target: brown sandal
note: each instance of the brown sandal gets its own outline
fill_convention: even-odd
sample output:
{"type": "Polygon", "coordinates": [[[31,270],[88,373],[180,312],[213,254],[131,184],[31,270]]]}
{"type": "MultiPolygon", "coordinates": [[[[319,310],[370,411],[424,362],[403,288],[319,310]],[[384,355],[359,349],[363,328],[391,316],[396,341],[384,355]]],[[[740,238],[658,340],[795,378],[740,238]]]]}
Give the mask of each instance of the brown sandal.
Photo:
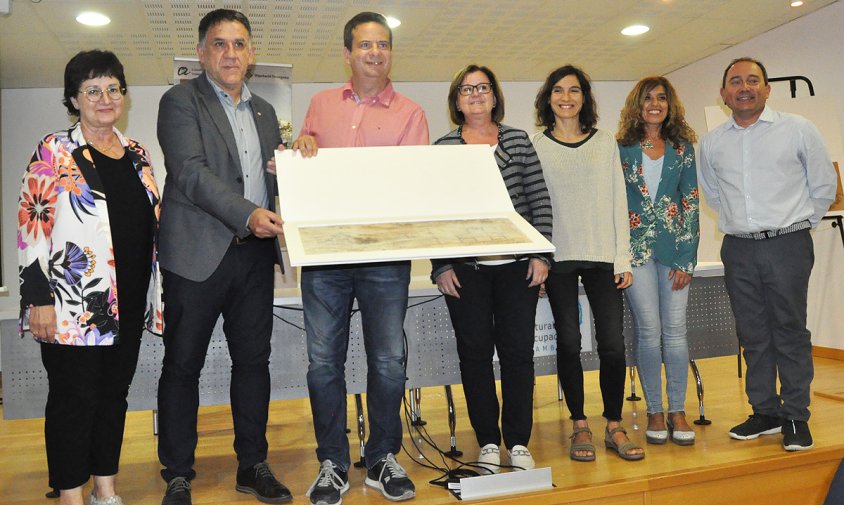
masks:
{"type": "Polygon", "coordinates": [[[573,432],[570,437],[572,443],[571,444],[569,454],[571,459],[575,461],[590,462],[596,460],[596,449],[593,443],[591,442],[592,433],[590,427],[574,427],[573,432]],[[590,441],[586,442],[574,443],[576,436],[581,433],[589,433],[590,437],[590,441]],[[579,450],[584,452],[588,451],[592,454],[585,456],[576,454],[579,450]]]}
{"type": "Polygon", "coordinates": [[[618,426],[612,429],[607,429],[605,435],[605,444],[607,449],[616,452],[620,458],[629,461],[635,461],[643,459],[645,455],[645,453],[629,454],[630,451],[643,448],[628,439],[627,441],[619,445],[613,440],[613,435],[618,432],[622,432],[627,435],[625,428],[621,426],[618,426]]]}

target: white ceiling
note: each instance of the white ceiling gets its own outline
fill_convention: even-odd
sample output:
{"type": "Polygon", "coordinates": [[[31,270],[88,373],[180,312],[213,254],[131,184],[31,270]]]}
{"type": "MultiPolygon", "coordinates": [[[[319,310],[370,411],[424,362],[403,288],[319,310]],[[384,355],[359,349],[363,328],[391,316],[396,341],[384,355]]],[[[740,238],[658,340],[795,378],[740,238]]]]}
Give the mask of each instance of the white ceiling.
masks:
{"type": "Polygon", "coordinates": [[[342,32],[345,21],[359,11],[371,10],[402,19],[402,25],[394,30],[394,57],[393,78],[398,81],[448,81],[456,70],[471,62],[490,66],[503,81],[541,81],[550,69],[567,62],[582,66],[595,80],[635,80],[646,75],[667,73],[838,1],[834,0],[807,0],[801,8],[791,8],[786,0],[263,0],[11,0],[11,14],[0,16],[0,88],[61,87],[65,62],[82,49],[100,48],[113,50],[125,65],[129,85],[164,85],[171,79],[173,56],[195,56],[197,24],[205,12],[220,7],[239,9],[251,19],[258,62],[293,64],[295,82],[338,82],[348,79],[342,60],[342,32]],[[73,18],[83,10],[99,10],[113,20],[107,27],[93,28],[80,26],[73,18]],[[635,23],[648,24],[652,31],[635,39],[619,35],[622,27],[635,23]]]}

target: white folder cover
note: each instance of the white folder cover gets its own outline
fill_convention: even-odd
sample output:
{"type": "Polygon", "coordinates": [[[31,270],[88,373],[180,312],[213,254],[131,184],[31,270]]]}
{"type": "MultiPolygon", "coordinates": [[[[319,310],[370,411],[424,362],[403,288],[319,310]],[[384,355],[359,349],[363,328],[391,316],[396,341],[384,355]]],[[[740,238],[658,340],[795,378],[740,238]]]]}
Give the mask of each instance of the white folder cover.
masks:
{"type": "Polygon", "coordinates": [[[450,145],[446,146],[423,146],[323,148],[312,158],[303,158],[300,153],[289,150],[276,152],[280,210],[284,223],[285,237],[292,266],[305,266],[392,261],[397,260],[519,254],[552,252],[555,247],[515,211],[490,147],[483,145],[450,145]]]}

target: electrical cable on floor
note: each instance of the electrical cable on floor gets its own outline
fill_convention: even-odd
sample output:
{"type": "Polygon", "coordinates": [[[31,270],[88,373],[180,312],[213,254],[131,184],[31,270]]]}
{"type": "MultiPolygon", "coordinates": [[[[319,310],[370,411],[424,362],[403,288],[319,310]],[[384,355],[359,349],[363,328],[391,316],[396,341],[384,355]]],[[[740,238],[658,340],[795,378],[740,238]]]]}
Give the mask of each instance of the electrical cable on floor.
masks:
{"type": "MultiPolygon", "coordinates": [[[[402,443],[402,450],[414,463],[425,468],[439,472],[440,476],[429,481],[430,484],[448,489],[449,483],[464,477],[472,477],[488,473],[486,468],[480,465],[478,461],[463,461],[439,448],[437,444],[430,435],[424,425],[414,425],[411,420],[411,409],[405,395],[403,395],[403,411],[406,429],[413,447],[426,463],[420,462],[418,458],[410,453],[404,443],[402,443]],[[417,435],[424,443],[437,452],[440,457],[443,466],[439,466],[428,457],[416,441],[417,435]],[[458,464],[452,468],[448,460],[458,464]]],[[[406,376],[408,345],[407,336],[404,332],[404,363],[406,376]]],[[[414,306],[433,301],[441,297],[440,295],[415,305],[414,306]]],[[[497,465],[501,468],[513,468],[509,465],[497,465]]]]}

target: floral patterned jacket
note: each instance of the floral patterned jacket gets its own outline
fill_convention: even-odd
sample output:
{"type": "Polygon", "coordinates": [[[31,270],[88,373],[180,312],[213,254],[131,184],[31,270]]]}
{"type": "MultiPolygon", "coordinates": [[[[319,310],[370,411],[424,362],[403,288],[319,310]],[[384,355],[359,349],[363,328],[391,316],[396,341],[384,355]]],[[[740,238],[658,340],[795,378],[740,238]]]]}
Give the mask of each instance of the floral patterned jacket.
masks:
{"type": "MultiPolygon", "coordinates": [[[[88,346],[111,345],[119,342],[119,314],[113,249],[105,195],[91,189],[87,181],[97,176],[89,148],[78,123],[69,129],[46,135],[38,145],[24,174],[18,207],[18,231],[17,238],[21,301],[20,333],[28,326],[29,307],[54,304],[57,318],[57,344],[88,346]]],[[[148,330],[159,334],[162,330],[161,278],[158,267],[157,233],[159,214],[159,194],[153,176],[148,152],[137,142],[114,130],[131,160],[148,195],[155,221],[153,253],[149,263],[152,270],[144,321],[148,330]]]]}
{"type": "Polygon", "coordinates": [[[652,258],[669,267],[693,275],[697,260],[697,252],[699,240],[699,195],[694,148],[690,143],[683,143],[675,148],[667,141],[659,188],[648,188],[643,175],[642,158],[642,148],[638,143],[631,146],[618,145],[626,184],[630,223],[631,247],[633,266],[641,266],[652,258]],[[650,196],[652,190],[657,192],[653,203],[650,196]]]}

